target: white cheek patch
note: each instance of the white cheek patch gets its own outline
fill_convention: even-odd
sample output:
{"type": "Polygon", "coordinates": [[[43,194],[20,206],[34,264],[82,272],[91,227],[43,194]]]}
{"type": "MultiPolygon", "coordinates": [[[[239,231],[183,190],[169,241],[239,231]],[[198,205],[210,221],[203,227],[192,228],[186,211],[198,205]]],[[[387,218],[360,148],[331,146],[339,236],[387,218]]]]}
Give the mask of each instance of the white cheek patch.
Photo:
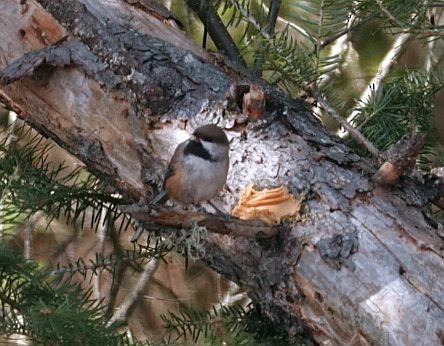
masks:
{"type": "Polygon", "coordinates": [[[214,150],[214,146],[215,144],[213,143],[202,140],[200,141],[205,150],[206,150],[210,153],[214,150]]]}
{"type": "Polygon", "coordinates": [[[223,158],[225,154],[226,150],[226,149],[223,145],[205,141],[201,139],[201,143],[203,147],[213,158],[218,159],[223,158]]]}

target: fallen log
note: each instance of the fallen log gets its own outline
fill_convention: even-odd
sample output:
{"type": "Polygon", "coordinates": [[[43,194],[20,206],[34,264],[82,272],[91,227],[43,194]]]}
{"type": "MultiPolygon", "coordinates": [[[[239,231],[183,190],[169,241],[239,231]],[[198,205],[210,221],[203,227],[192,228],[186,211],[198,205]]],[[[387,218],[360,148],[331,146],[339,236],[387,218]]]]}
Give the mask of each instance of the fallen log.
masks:
{"type": "Polygon", "coordinates": [[[300,219],[285,222],[271,241],[210,233],[205,241],[204,260],[213,268],[249,290],[250,297],[259,304],[271,319],[281,324],[292,335],[309,329],[318,342],[329,340],[334,344],[433,345],[442,343],[444,331],[444,245],[441,228],[427,216],[427,205],[442,194],[442,183],[438,180],[406,178],[394,187],[380,186],[371,179],[378,168],[329,134],[309,113],[302,102],[292,100],[277,90],[229,66],[215,66],[208,54],[195,46],[177,29],[168,25],[142,8],[120,0],[31,0],[25,1],[3,0],[0,5],[0,68],[0,100],[36,129],[82,160],[91,171],[114,186],[127,198],[134,201],[149,201],[158,189],[168,158],[185,133],[204,123],[217,123],[226,129],[231,141],[229,185],[230,190],[216,201],[219,207],[227,209],[233,207],[241,189],[251,182],[260,188],[285,184],[292,193],[306,195],[300,219]],[[267,96],[264,113],[259,121],[248,121],[229,94],[234,84],[248,85],[259,82],[267,96]]]}

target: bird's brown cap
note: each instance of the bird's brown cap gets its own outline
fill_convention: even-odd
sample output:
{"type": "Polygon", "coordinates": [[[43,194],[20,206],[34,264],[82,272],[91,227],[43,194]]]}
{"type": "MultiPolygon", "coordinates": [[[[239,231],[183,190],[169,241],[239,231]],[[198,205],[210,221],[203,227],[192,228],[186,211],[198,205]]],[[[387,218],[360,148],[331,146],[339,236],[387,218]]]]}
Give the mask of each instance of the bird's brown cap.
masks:
{"type": "Polygon", "coordinates": [[[208,142],[211,142],[219,144],[224,144],[228,145],[228,140],[226,135],[224,131],[219,127],[215,125],[205,125],[198,128],[194,131],[193,135],[196,139],[200,139],[204,140],[208,142]]]}

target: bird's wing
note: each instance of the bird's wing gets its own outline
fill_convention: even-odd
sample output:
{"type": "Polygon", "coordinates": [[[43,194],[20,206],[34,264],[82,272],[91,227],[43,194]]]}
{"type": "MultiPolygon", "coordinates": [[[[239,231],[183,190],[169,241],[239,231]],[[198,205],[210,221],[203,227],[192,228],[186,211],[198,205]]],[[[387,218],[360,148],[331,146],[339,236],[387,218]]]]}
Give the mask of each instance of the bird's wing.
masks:
{"type": "Polygon", "coordinates": [[[165,189],[165,185],[168,179],[172,177],[176,172],[178,163],[183,160],[182,159],[183,153],[183,148],[187,143],[189,141],[186,141],[177,146],[177,147],[170,161],[164,176],[163,188],[165,189]]]}
{"type": "Polygon", "coordinates": [[[165,189],[165,185],[168,179],[172,177],[175,173],[176,169],[174,164],[171,161],[168,167],[164,176],[163,188],[165,189]]]}
{"type": "Polygon", "coordinates": [[[167,168],[165,175],[164,174],[163,187],[162,185],[163,190],[158,193],[151,201],[150,204],[161,204],[165,203],[168,199],[169,197],[167,192],[166,191],[166,184],[169,178],[170,178],[175,175],[176,168],[175,170],[176,165],[175,162],[177,161],[172,159],[176,156],[177,156],[177,148],[176,151],[171,160],[167,168]]]}

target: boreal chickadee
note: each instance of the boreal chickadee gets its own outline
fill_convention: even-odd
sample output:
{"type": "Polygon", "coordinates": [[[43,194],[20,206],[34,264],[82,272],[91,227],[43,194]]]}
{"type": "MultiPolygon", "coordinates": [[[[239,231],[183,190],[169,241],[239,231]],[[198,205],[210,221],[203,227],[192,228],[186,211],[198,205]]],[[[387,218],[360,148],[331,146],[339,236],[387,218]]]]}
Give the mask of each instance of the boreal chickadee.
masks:
{"type": "Polygon", "coordinates": [[[225,184],[227,176],[229,164],[229,142],[223,130],[215,125],[206,125],[196,129],[189,139],[178,145],[171,159],[166,172],[163,185],[164,192],[153,199],[152,204],[164,202],[169,198],[185,204],[202,202],[212,199],[225,184]]]}

